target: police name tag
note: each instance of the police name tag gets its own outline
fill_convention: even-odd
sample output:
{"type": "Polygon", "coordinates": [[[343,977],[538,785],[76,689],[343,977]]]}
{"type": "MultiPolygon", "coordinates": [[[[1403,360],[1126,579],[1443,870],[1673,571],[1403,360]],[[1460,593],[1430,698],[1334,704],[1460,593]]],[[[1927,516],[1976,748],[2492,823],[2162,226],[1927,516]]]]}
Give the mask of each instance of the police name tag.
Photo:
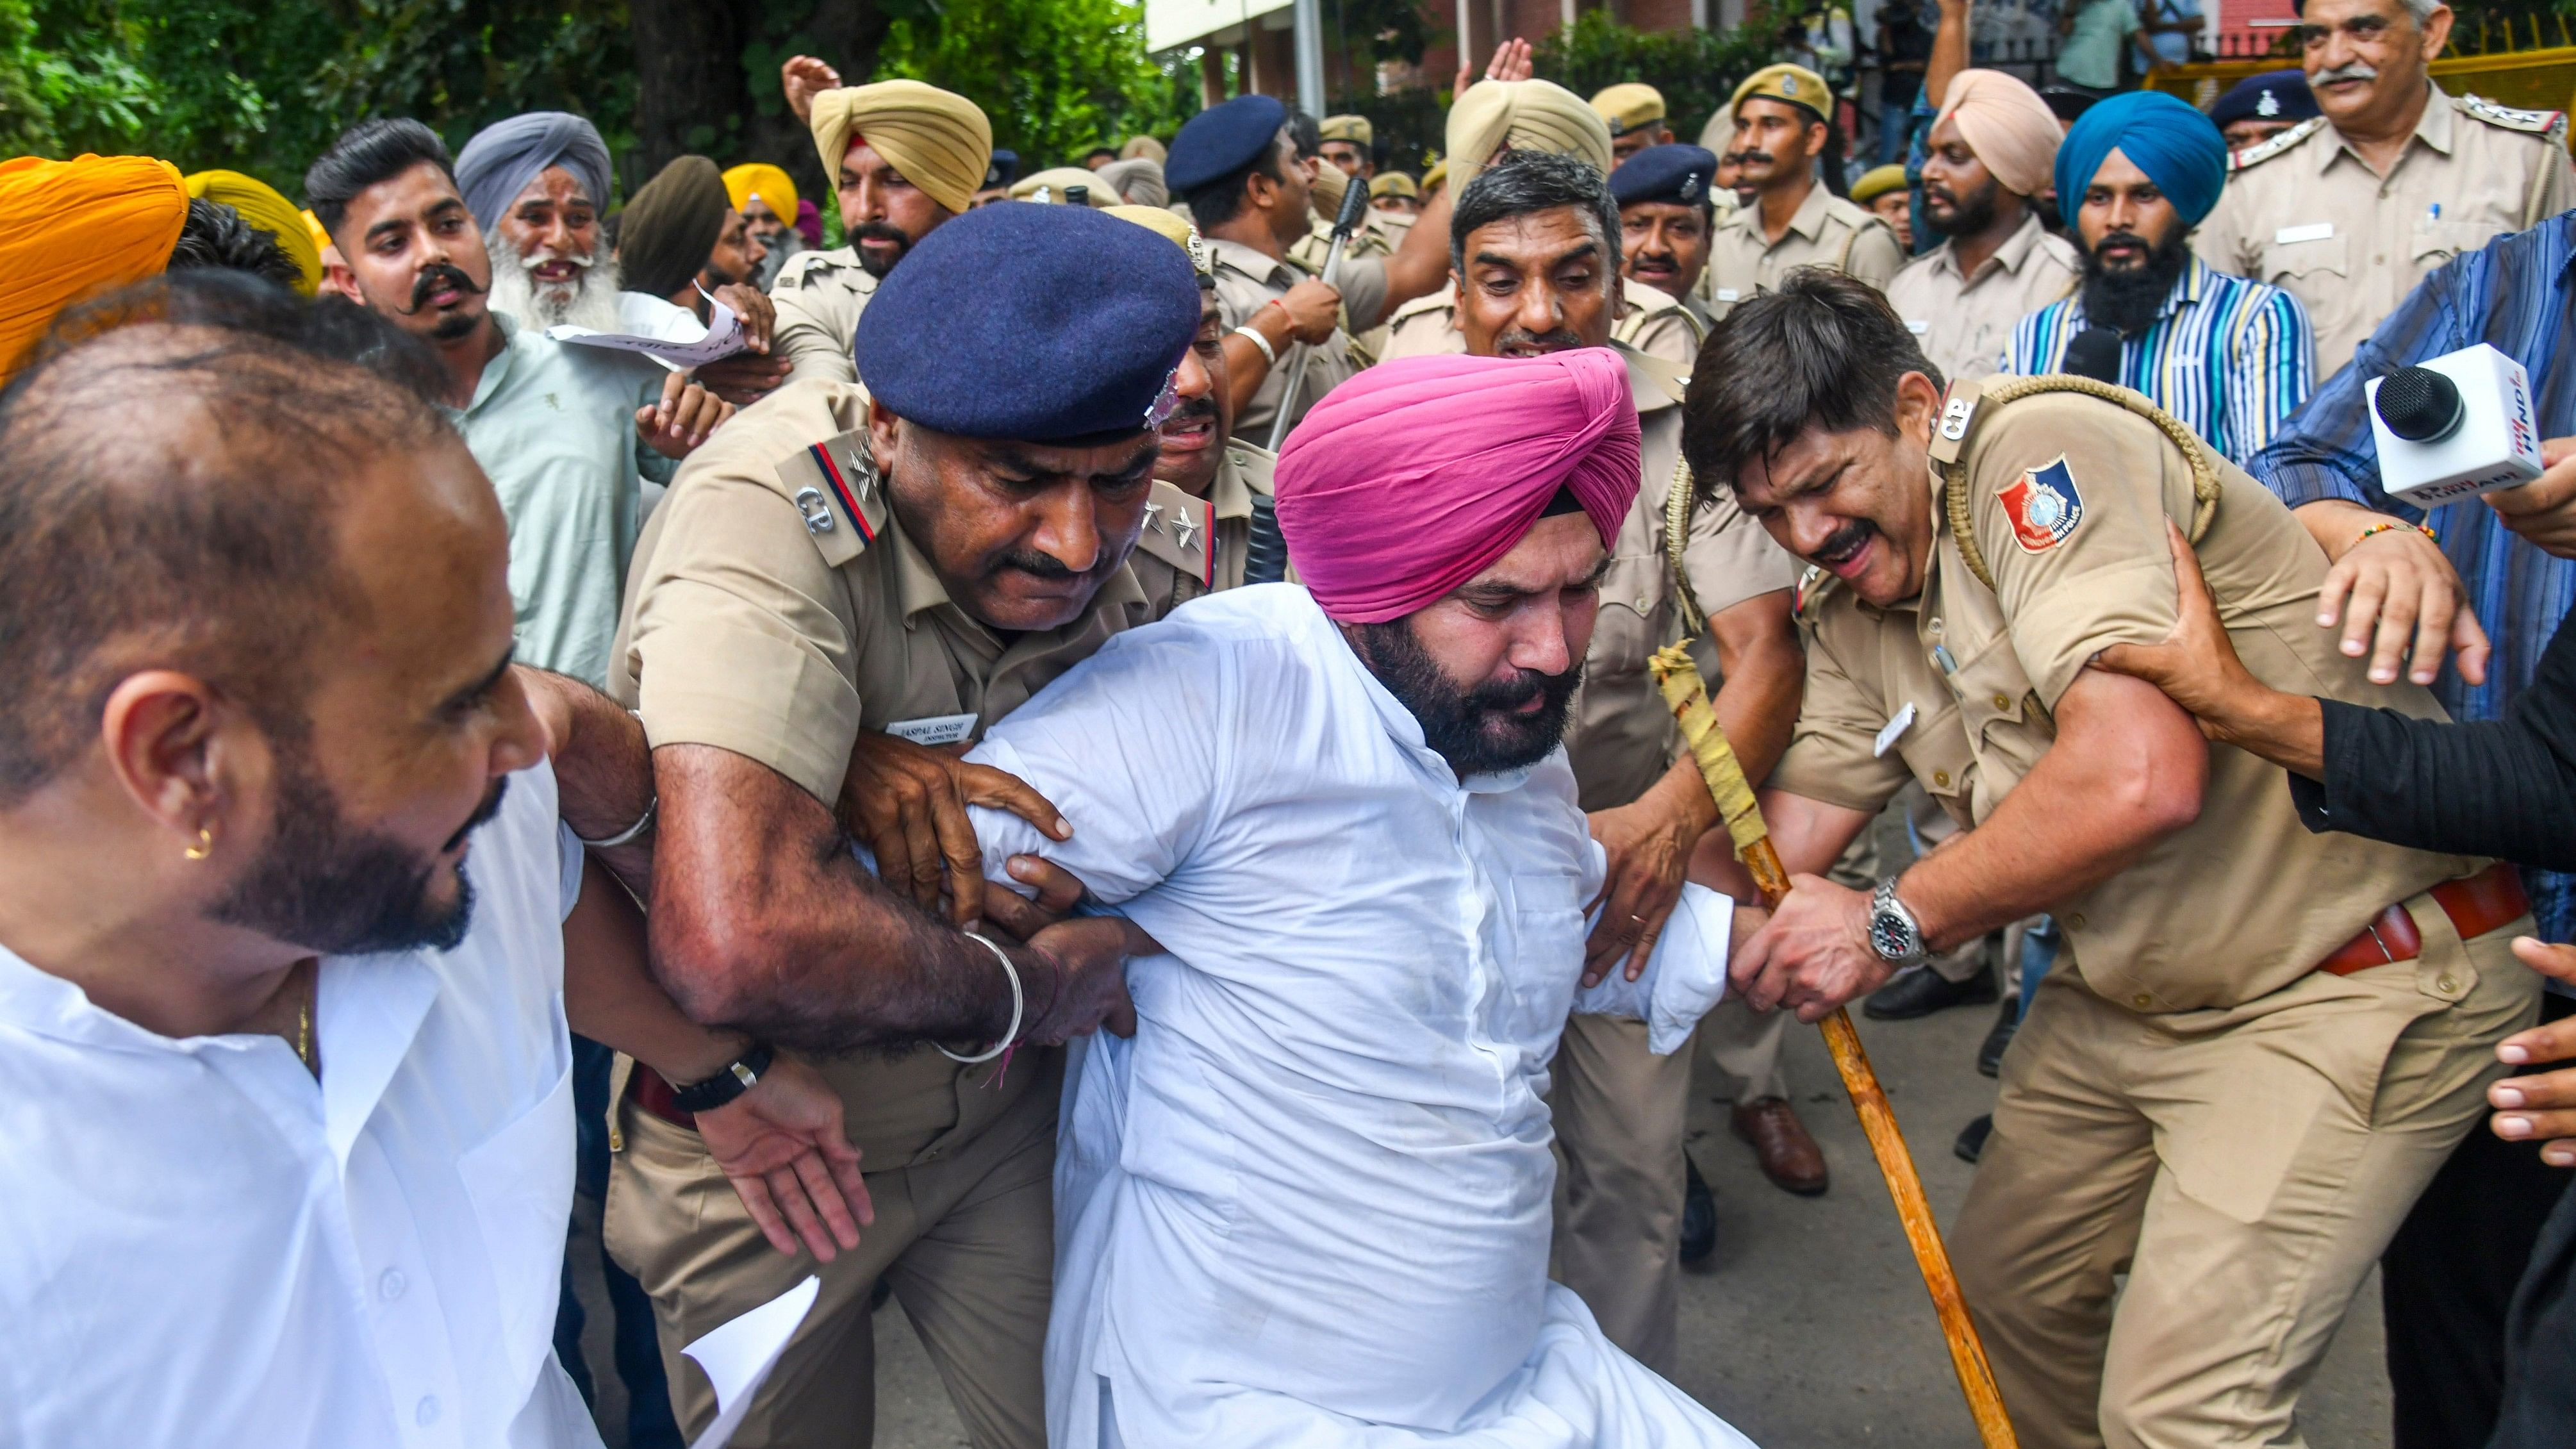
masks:
{"type": "Polygon", "coordinates": [[[1909,701],[1900,710],[1876,735],[1873,748],[1873,758],[1882,758],[1904,734],[1915,720],[1917,713],[1915,705],[1909,701]]]}
{"type": "Polygon", "coordinates": [[[967,713],[892,722],[886,726],[886,732],[915,744],[931,748],[962,743],[970,737],[978,718],[976,714],[967,713]]]}
{"type": "Polygon", "coordinates": [[[1715,288],[1714,293],[1715,300],[1722,303],[1732,303],[1738,301],[1741,295],[1738,289],[1730,288],[1715,288]]]}
{"type": "Polygon", "coordinates": [[[1930,330],[1931,324],[1928,320],[1916,319],[1906,319],[1905,324],[1910,333],[1918,337],[1927,335],[1930,330]]]}
{"type": "Polygon", "coordinates": [[[2275,244],[2286,245],[2330,239],[2336,234],[2333,222],[2328,221],[2278,228],[2275,237],[2275,244]]]}

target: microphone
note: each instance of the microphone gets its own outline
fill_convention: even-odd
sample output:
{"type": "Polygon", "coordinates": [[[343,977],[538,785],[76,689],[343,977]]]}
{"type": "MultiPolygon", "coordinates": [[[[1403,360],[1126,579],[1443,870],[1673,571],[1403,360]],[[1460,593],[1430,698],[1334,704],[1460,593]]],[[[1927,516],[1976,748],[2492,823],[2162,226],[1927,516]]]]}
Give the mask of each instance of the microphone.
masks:
{"type": "Polygon", "coordinates": [[[2090,328],[2069,341],[2064,351],[2061,369],[2065,373],[2119,386],[2123,344],[2121,335],[2115,330],[2098,326],[2090,328]]]}
{"type": "Polygon", "coordinates": [[[2492,490],[2529,483],[2543,471],[2527,373],[2520,363],[2483,342],[2365,382],[2383,490],[2418,508],[2429,508],[2492,490]]]}

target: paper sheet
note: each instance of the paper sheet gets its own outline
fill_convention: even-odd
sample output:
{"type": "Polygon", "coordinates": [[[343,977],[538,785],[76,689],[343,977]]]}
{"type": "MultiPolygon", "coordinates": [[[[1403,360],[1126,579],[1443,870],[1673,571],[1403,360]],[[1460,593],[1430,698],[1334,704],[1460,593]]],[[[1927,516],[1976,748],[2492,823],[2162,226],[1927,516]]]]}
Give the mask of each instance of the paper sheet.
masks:
{"type": "Polygon", "coordinates": [[[678,342],[648,335],[604,332],[572,325],[561,325],[547,329],[544,335],[553,340],[586,346],[639,353],[652,357],[677,370],[689,370],[740,352],[748,345],[737,313],[710,296],[710,324],[702,341],[678,342]]]}
{"type": "Polygon", "coordinates": [[[720,1326],[684,1347],[683,1353],[697,1362],[712,1384],[720,1410],[716,1418],[692,1443],[691,1449],[723,1449],[747,1416],[758,1391],[819,1294],[819,1277],[810,1276],[783,1295],[720,1326]]]}

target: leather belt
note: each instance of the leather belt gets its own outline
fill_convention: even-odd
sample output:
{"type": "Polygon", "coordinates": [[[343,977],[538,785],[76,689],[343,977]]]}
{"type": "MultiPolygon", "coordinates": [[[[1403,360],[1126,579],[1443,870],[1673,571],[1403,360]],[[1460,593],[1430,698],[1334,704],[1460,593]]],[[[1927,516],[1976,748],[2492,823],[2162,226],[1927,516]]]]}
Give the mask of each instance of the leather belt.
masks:
{"type": "Polygon", "coordinates": [[[639,1061],[635,1063],[629,1075],[627,1096],[638,1107],[684,1130],[695,1132],[694,1114],[678,1105],[674,1088],[653,1069],[639,1061]]]}
{"type": "MultiPolygon", "coordinates": [[[[2515,867],[2499,862],[2474,875],[2437,884],[2428,893],[2452,923],[2463,941],[2503,928],[2532,908],[2515,867]]],[[[2317,970],[2340,976],[2421,957],[2421,934],[2402,903],[2387,907],[2358,934],[2319,963],[2317,970]]]]}

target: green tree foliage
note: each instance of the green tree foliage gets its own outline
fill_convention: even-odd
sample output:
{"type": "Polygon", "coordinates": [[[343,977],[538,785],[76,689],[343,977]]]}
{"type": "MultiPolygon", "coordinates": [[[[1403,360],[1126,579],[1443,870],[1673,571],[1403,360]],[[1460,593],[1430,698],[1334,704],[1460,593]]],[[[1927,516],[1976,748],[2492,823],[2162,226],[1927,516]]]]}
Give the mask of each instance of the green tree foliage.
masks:
{"type": "Polygon", "coordinates": [[[1708,118],[1720,109],[1741,79],[1777,58],[1786,18],[1758,5],[1742,26],[1724,33],[1686,29],[1678,32],[1642,31],[1619,23],[1605,10],[1585,11],[1572,26],[1558,29],[1537,46],[1534,58],[1537,74],[1587,97],[1608,84],[1638,80],[1655,86],[1666,98],[1670,125],[1677,139],[1695,140],[1708,118]]]}
{"type": "Polygon", "coordinates": [[[1024,173],[1038,165],[1077,160],[1084,149],[1143,132],[1167,136],[1197,107],[1196,75],[1182,66],[1160,67],[1144,52],[1142,7],[1124,0],[944,0],[932,15],[894,21],[880,54],[880,76],[916,78],[977,99],[994,122],[996,145],[1021,154],[1024,173]]]}

